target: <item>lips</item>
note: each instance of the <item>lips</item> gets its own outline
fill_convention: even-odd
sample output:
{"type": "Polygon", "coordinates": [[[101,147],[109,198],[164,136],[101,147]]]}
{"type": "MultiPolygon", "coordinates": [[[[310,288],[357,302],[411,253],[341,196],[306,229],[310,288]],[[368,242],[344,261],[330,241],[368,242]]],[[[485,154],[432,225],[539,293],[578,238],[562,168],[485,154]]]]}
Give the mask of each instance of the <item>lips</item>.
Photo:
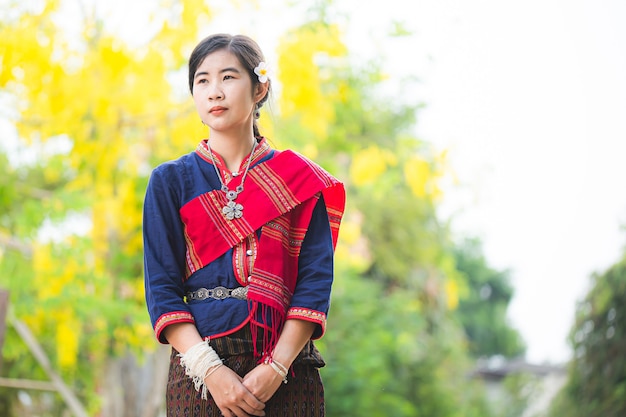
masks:
{"type": "Polygon", "coordinates": [[[213,106],[215,107],[211,107],[209,111],[210,114],[220,114],[224,112],[227,108],[220,106],[213,106]]]}

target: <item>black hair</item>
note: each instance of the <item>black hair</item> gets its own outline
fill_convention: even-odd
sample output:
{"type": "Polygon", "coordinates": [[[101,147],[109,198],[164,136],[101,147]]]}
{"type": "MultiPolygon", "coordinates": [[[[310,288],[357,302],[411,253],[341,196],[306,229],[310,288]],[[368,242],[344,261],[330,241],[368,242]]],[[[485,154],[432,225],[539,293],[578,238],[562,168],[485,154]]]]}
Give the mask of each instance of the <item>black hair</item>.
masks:
{"type": "MultiPolygon", "coordinates": [[[[188,74],[190,91],[193,95],[193,83],[195,74],[198,68],[209,54],[219,50],[226,50],[234,54],[248,73],[252,81],[253,89],[259,84],[258,76],[253,72],[260,62],[265,61],[263,54],[258,44],[250,37],[243,35],[215,34],[205,38],[195,47],[190,56],[188,64],[188,74]]],[[[266,94],[257,104],[256,110],[260,109],[268,98],[271,87],[271,81],[268,79],[268,90],[266,94]]],[[[254,119],[253,126],[253,133],[255,137],[260,137],[256,119],[254,119]]]]}

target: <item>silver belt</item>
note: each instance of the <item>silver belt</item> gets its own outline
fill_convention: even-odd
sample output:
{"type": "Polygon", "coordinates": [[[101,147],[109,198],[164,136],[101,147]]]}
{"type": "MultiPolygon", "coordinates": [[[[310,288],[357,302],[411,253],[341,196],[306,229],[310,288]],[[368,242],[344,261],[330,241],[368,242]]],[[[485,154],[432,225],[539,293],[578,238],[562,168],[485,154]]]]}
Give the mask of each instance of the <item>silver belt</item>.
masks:
{"type": "Polygon", "coordinates": [[[221,300],[228,298],[233,298],[241,300],[246,300],[248,291],[248,287],[239,287],[232,289],[227,288],[222,286],[219,286],[212,289],[202,288],[192,292],[188,292],[186,295],[187,300],[204,300],[210,298],[221,300]]]}

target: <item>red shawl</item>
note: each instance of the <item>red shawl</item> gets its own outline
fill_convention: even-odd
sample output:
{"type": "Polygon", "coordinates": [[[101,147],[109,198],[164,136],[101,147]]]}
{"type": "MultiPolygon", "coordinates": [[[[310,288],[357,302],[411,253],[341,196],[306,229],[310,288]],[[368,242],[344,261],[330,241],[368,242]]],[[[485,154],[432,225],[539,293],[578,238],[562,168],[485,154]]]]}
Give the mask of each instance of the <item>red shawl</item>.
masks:
{"type": "MultiPolygon", "coordinates": [[[[187,266],[190,274],[211,262],[260,228],[262,235],[248,288],[248,298],[251,314],[251,326],[255,337],[258,326],[267,327],[266,323],[256,322],[254,313],[260,303],[263,318],[268,307],[271,312],[271,332],[265,332],[264,353],[270,354],[280,334],[297,280],[299,252],[319,194],[323,195],[331,227],[333,247],[337,244],[338,231],[345,204],[345,192],[343,184],[313,162],[292,151],[277,152],[273,158],[250,169],[244,185],[244,190],[237,198],[237,203],[244,205],[243,218],[227,220],[220,210],[227,202],[223,191],[215,190],[203,194],[185,204],[180,210],[181,218],[184,224],[187,243],[187,266]]],[[[242,177],[235,177],[228,185],[231,190],[238,186],[242,177]]]]}

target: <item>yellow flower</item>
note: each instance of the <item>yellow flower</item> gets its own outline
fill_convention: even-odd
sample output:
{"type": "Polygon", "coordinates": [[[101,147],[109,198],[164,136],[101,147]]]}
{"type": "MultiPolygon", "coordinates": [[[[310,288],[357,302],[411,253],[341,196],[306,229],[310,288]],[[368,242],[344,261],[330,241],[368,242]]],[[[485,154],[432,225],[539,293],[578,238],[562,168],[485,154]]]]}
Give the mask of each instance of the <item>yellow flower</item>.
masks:
{"type": "Polygon", "coordinates": [[[386,150],[378,148],[377,146],[371,146],[359,151],[354,157],[350,169],[350,175],[355,185],[360,186],[373,183],[385,172],[388,166],[392,166],[396,164],[396,160],[393,154],[386,150]]]}

